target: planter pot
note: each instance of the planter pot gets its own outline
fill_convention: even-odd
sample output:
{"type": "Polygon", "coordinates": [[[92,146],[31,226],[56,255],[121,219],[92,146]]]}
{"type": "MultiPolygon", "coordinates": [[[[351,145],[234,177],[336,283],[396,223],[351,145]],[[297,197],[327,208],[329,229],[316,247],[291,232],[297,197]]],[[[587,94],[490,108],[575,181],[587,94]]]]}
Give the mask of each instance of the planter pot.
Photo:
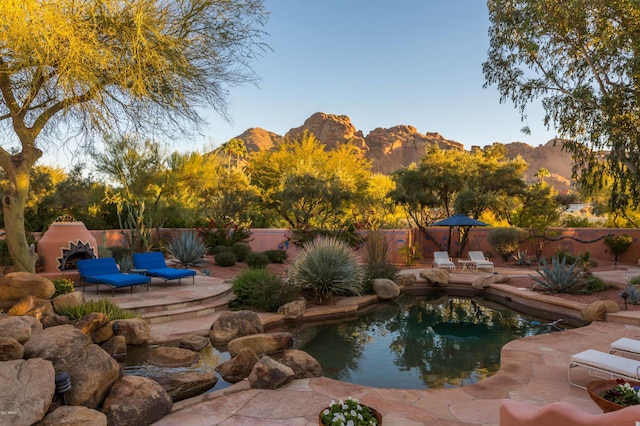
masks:
{"type": "MultiPolygon", "coordinates": [[[[626,406],[617,404],[607,400],[599,396],[602,393],[614,387],[618,384],[615,380],[597,380],[590,382],[587,386],[587,390],[591,398],[605,413],[618,410],[626,407],[626,406]]],[[[632,386],[640,386],[640,382],[624,380],[632,386]]]]}
{"type": "MultiPolygon", "coordinates": [[[[379,426],[382,425],[382,415],[375,409],[371,407],[367,406],[373,413],[376,419],[379,426]]],[[[322,413],[324,410],[329,408],[330,407],[326,407],[322,409],[318,415],[318,422],[319,426],[327,426],[323,423],[322,418],[322,413]]]]}

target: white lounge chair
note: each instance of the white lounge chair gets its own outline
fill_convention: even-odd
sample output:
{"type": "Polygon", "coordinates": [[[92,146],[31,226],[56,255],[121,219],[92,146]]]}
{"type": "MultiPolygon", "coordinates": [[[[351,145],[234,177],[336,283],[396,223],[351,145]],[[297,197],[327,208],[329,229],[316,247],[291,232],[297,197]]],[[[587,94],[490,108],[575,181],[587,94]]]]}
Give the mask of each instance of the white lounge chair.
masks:
{"type": "Polygon", "coordinates": [[[472,265],[472,270],[476,270],[480,269],[489,270],[494,273],[494,263],[486,259],[482,251],[468,251],[468,255],[472,265]]]}
{"type": "Polygon", "coordinates": [[[448,269],[451,271],[455,270],[455,265],[452,260],[447,251],[438,251],[434,253],[434,259],[432,265],[432,267],[440,269],[448,269]]]}
{"type": "Polygon", "coordinates": [[[610,349],[609,353],[614,354],[619,353],[623,356],[628,355],[636,357],[640,357],[640,340],[637,340],[629,338],[621,338],[610,344],[610,349]]]}
{"type": "Polygon", "coordinates": [[[617,377],[625,378],[631,380],[640,380],[640,361],[615,355],[608,353],[590,349],[571,356],[568,372],[568,379],[570,384],[579,388],[586,389],[586,387],[573,382],[571,375],[572,369],[576,367],[583,367],[588,369],[592,376],[595,371],[607,374],[612,378],[617,377]]]}

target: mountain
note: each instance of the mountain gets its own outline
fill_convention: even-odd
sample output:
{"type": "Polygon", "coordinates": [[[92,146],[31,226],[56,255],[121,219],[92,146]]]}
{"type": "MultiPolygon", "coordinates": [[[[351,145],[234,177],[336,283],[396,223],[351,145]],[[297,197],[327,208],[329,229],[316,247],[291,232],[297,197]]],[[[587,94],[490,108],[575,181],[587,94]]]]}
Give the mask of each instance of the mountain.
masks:
{"type": "MultiPolygon", "coordinates": [[[[389,128],[376,128],[366,136],[351,123],[351,119],[345,115],[336,115],[317,112],[308,118],[301,126],[292,128],[283,136],[258,128],[250,128],[237,137],[243,140],[249,152],[270,149],[285,137],[293,138],[307,130],[330,149],[344,143],[351,143],[355,145],[362,156],[372,160],[374,172],[389,174],[400,168],[419,161],[428,145],[436,144],[443,149],[464,149],[464,145],[459,142],[447,139],[438,133],[432,132],[420,134],[415,127],[408,125],[400,125],[389,128]]],[[[535,175],[540,168],[546,168],[551,175],[546,180],[562,193],[571,188],[571,169],[573,162],[570,155],[561,149],[561,139],[552,139],[544,145],[533,147],[521,142],[504,143],[508,158],[516,158],[519,154],[529,165],[524,180],[533,181],[535,175]]]]}

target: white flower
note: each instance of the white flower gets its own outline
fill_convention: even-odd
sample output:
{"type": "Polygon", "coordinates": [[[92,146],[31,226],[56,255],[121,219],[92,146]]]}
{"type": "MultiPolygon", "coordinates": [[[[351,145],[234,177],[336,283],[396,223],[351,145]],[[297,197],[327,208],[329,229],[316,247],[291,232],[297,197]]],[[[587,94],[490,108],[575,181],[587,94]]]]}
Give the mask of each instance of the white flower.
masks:
{"type": "Polygon", "coordinates": [[[323,412],[324,415],[329,415],[330,411],[329,409],[325,409],[323,412]]]}
{"type": "Polygon", "coordinates": [[[347,426],[355,426],[355,422],[354,424],[353,420],[349,420],[346,425],[347,426]]]}

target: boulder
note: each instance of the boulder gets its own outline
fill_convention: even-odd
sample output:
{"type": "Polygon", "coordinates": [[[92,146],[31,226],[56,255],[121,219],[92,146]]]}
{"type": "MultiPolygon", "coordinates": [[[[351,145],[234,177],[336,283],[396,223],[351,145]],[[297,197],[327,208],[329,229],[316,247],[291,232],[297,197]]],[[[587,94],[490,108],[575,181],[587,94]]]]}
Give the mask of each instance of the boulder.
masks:
{"type": "Polygon", "coordinates": [[[248,378],[249,381],[252,388],[261,389],[275,389],[289,383],[294,379],[295,375],[292,369],[278,362],[267,356],[264,356],[255,364],[248,378]]]}
{"type": "Polygon", "coordinates": [[[290,368],[291,368],[295,375],[295,379],[304,378],[323,377],[323,372],[322,367],[318,361],[306,352],[301,350],[293,349],[285,351],[285,352],[280,362],[290,368]]]}
{"type": "Polygon", "coordinates": [[[42,323],[34,317],[30,316],[26,316],[10,317],[0,318],[0,337],[10,337],[23,344],[28,341],[34,333],[43,329],[42,323]]]}
{"type": "Polygon", "coordinates": [[[124,336],[113,336],[101,345],[102,349],[110,355],[114,359],[119,362],[123,362],[126,358],[127,350],[126,340],[125,340],[124,336]]]}
{"type": "Polygon", "coordinates": [[[613,301],[609,300],[599,300],[588,305],[583,308],[581,312],[582,318],[586,321],[606,321],[607,313],[614,313],[619,311],[620,309],[617,303],[613,301]]]}
{"type": "Polygon", "coordinates": [[[134,345],[139,345],[145,343],[149,340],[150,331],[148,323],[142,319],[138,318],[132,319],[114,320],[114,331],[116,335],[121,335],[125,337],[127,344],[134,345]]]}
{"type": "Polygon", "coordinates": [[[39,320],[43,316],[53,312],[53,308],[51,302],[48,300],[42,299],[29,295],[16,302],[8,311],[8,315],[13,316],[33,316],[39,320]]]}
{"type": "Polygon", "coordinates": [[[476,289],[483,289],[489,287],[493,284],[505,283],[509,282],[510,278],[509,276],[501,274],[480,274],[472,283],[472,287],[476,289]]]}
{"type": "Polygon", "coordinates": [[[215,373],[209,373],[198,371],[182,371],[162,374],[155,376],[154,380],[160,384],[168,393],[174,403],[186,399],[202,394],[214,387],[218,380],[215,373]]]}
{"type": "Polygon", "coordinates": [[[215,369],[227,383],[236,383],[248,377],[255,364],[260,360],[254,351],[248,348],[241,348],[237,355],[229,360],[216,366],[215,369]]]}
{"type": "Polygon", "coordinates": [[[82,406],[60,406],[53,411],[46,415],[44,419],[37,426],[58,426],[62,425],[67,426],[84,426],[88,425],[95,426],[107,426],[107,418],[105,414],[99,411],[82,406]]]}
{"type": "Polygon", "coordinates": [[[66,306],[77,306],[83,302],[83,293],[80,291],[74,291],[74,292],[63,294],[55,297],[52,301],[53,306],[56,311],[61,307],[66,306]]]}
{"type": "Polygon", "coordinates": [[[383,278],[377,278],[372,280],[372,285],[375,295],[381,300],[391,300],[396,298],[400,294],[400,290],[397,284],[393,281],[389,279],[383,278]]]}
{"type": "Polygon", "coordinates": [[[117,362],[98,346],[94,344],[89,337],[71,325],[64,325],[45,329],[31,337],[24,347],[24,355],[25,359],[36,358],[42,358],[52,362],[57,374],[62,373],[68,373],[71,377],[72,387],[66,394],[67,405],[82,405],[92,408],[99,407],[111,387],[121,375],[121,369],[117,362]]]}
{"type": "Polygon", "coordinates": [[[11,360],[22,359],[24,352],[24,348],[22,344],[16,340],[10,337],[0,337],[0,361],[7,361],[11,360]]]}
{"type": "Polygon", "coordinates": [[[259,317],[254,311],[246,310],[240,311],[223,311],[213,323],[210,329],[209,338],[214,346],[223,346],[227,344],[232,340],[241,337],[256,334],[263,333],[264,329],[261,321],[259,317]]]}
{"type": "Polygon", "coordinates": [[[443,269],[424,269],[420,272],[420,276],[426,280],[428,284],[437,287],[446,287],[449,282],[449,272],[443,269]]]}
{"type": "Polygon", "coordinates": [[[54,326],[71,324],[71,320],[66,316],[57,314],[53,312],[48,314],[41,317],[40,320],[44,328],[54,327],[54,326]]]}
{"type": "Polygon", "coordinates": [[[0,308],[7,308],[15,304],[15,302],[28,296],[33,296],[42,299],[51,299],[55,293],[55,287],[51,280],[36,274],[25,272],[13,272],[0,277],[0,308]]]}
{"type": "Polygon", "coordinates": [[[278,314],[283,315],[285,319],[298,319],[302,317],[305,312],[306,308],[306,300],[302,299],[293,301],[279,307],[277,311],[278,314]]]}
{"type": "Polygon", "coordinates": [[[92,312],[78,319],[74,324],[74,326],[85,334],[90,335],[94,331],[102,327],[110,321],[106,314],[99,312],[92,312]]]}
{"type": "Polygon", "coordinates": [[[160,419],[169,413],[173,404],[170,396],[160,384],[153,380],[139,376],[125,376],[118,380],[111,388],[102,408],[102,412],[106,415],[109,425],[130,426],[148,425],[160,419]]]}
{"type": "Polygon", "coordinates": [[[37,358],[25,360],[13,360],[0,363],[0,375],[2,382],[0,389],[0,424],[7,425],[31,425],[36,423],[44,417],[53,399],[55,392],[55,372],[53,364],[46,360],[37,358]]]}
{"type": "Polygon", "coordinates": [[[162,367],[175,367],[188,366],[196,362],[199,356],[198,353],[187,349],[175,347],[156,347],[151,349],[147,361],[150,364],[162,367]]]}
{"type": "Polygon", "coordinates": [[[230,355],[233,356],[237,355],[241,348],[248,348],[253,350],[258,355],[271,354],[293,348],[293,338],[291,333],[285,332],[277,332],[275,333],[264,333],[241,337],[233,340],[229,343],[227,348],[230,355]]]}
{"type": "Polygon", "coordinates": [[[210,341],[207,337],[193,334],[192,335],[188,335],[182,338],[178,345],[181,348],[188,349],[196,352],[200,352],[202,350],[208,345],[209,345],[210,341]]]}
{"type": "Polygon", "coordinates": [[[407,273],[405,274],[398,274],[393,280],[397,285],[402,287],[405,286],[409,286],[415,284],[417,280],[416,276],[412,273],[407,273]]]}
{"type": "MultiPolygon", "coordinates": [[[[97,344],[100,344],[105,342],[112,338],[115,334],[113,324],[114,326],[114,321],[110,321],[105,324],[99,328],[91,332],[90,336],[93,342],[97,344]]],[[[125,336],[121,336],[126,343],[125,336]]]]}

